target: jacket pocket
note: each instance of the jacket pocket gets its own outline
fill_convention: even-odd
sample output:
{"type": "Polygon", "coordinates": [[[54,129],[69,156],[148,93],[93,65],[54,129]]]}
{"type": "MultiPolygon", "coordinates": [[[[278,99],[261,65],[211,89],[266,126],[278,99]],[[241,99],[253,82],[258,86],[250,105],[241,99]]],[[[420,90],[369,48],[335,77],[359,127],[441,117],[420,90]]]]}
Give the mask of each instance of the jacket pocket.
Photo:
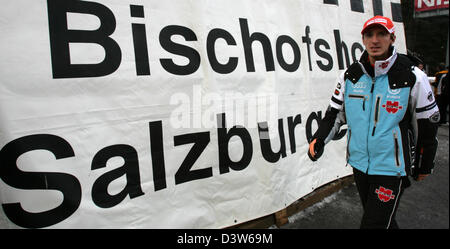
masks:
{"type": "Polygon", "coordinates": [[[367,96],[366,95],[350,94],[347,96],[351,99],[358,99],[362,100],[362,108],[364,112],[365,110],[365,103],[367,99],[367,96]]]}
{"type": "Polygon", "coordinates": [[[398,139],[399,141],[398,135],[396,131],[393,131],[394,142],[395,150],[395,158],[396,166],[399,167],[400,165],[400,160],[399,156],[400,150],[399,143],[398,139]]]}

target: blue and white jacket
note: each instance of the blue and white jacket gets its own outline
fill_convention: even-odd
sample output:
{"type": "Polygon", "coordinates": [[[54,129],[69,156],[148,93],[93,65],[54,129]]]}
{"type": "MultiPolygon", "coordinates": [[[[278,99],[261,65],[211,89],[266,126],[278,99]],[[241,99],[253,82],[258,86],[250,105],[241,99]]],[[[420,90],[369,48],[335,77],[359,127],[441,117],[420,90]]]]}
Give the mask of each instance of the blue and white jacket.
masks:
{"type": "Polygon", "coordinates": [[[314,135],[327,143],[337,130],[336,124],[347,123],[348,129],[347,162],[353,167],[370,175],[405,176],[410,174],[411,166],[417,165],[421,174],[430,173],[434,165],[434,156],[436,152],[437,144],[436,134],[437,128],[436,124],[439,119],[439,112],[426,74],[413,65],[411,61],[407,56],[396,53],[395,49],[391,48],[392,54],[386,61],[376,61],[371,73],[367,72],[368,54],[364,52],[360,61],[353,64],[340,76],[332,97],[326,114],[319,127],[319,131],[314,135]],[[336,120],[337,112],[343,113],[344,120],[336,120]]]}

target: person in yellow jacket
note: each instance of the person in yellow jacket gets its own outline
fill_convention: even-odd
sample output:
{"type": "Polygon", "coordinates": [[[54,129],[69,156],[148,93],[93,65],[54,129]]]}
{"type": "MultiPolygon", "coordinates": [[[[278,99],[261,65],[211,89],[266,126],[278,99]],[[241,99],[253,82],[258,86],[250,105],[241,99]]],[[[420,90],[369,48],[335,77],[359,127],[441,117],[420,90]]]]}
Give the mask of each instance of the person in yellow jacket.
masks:
{"type": "Polygon", "coordinates": [[[440,71],[435,74],[435,80],[434,84],[435,94],[439,110],[440,110],[440,116],[441,118],[439,124],[445,124],[447,121],[447,107],[449,103],[448,100],[449,95],[448,82],[448,69],[445,69],[445,65],[446,64],[442,63],[438,66],[440,71]]]}

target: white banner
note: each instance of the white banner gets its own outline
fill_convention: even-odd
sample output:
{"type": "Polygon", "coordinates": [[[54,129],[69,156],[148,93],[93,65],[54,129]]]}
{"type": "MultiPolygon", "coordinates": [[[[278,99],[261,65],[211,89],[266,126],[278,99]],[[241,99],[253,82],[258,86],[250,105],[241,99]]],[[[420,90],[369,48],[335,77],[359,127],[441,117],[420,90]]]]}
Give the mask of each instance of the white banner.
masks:
{"type": "MultiPolygon", "coordinates": [[[[307,156],[308,140],[317,128],[317,120],[323,117],[339,74],[363,53],[360,31],[365,20],[378,13],[391,17],[394,4],[399,7],[399,1],[379,1],[265,0],[253,1],[231,0],[164,1],[150,0],[103,0],[89,1],[67,0],[16,0],[3,2],[0,12],[0,179],[1,220],[9,227],[44,228],[224,228],[276,212],[328,182],[351,174],[350,166],[345,166],[346,130],[328,144],[322,158],[313,164],[307,156]]],[[[402,23],[396,20],[397,47],[400,52],[406,52],[402,23]]]]}

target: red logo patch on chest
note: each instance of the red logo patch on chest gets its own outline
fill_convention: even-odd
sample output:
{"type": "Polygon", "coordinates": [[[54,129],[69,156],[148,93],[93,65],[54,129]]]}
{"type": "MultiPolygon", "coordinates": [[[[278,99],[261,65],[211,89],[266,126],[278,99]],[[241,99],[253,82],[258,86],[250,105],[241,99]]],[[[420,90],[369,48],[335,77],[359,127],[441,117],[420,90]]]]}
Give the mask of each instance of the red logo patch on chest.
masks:
{"type": "Polygon", "coordinates": [[[381,186],[380,185],[379,189],[376,189],[375,193],[377,194],[379,199],[383,202],[387,202],[391,200],[391,199],[395,199],[395,195],[393,195],[393,191],[389,189],[385,188],[381,186]]]}
{"type": "Polygon", "coordinates": [[[387,101],[386,104],[383,104],[382,107],[385,108],[388,113],[390,113],[394,114],[399,110],[400,110],[404,108],[398,104],[400,103],[397,101],[387,101]]]}

